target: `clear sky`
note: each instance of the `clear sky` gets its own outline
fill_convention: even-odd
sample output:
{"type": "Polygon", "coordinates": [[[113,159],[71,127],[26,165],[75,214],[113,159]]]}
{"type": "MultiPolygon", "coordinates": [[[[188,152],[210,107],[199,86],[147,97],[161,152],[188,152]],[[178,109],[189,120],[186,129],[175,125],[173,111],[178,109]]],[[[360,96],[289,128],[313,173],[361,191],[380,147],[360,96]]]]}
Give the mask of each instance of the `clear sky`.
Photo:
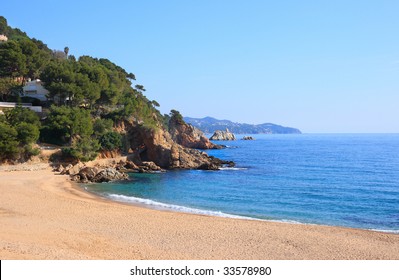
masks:
{"type": "Polygon", "coordinates": [[[304,132],[399,132],[399,1],[376,0],[372,1],[342,1],[208,0],[189,0],[73,1],[20,1],[1,1],[0,14],[7,18],[9,25],[20,28],[30,36],[42,40],[52,49],[62,50],[68,45],[71,54],[107,58],[136,75],[137,83],[145,85],[147,97],[158,101],[164,114],[175,108],[185,116],[196,117],[210,116],[239,122],[256,123],[270,122],[299,128],[304,132]]]}

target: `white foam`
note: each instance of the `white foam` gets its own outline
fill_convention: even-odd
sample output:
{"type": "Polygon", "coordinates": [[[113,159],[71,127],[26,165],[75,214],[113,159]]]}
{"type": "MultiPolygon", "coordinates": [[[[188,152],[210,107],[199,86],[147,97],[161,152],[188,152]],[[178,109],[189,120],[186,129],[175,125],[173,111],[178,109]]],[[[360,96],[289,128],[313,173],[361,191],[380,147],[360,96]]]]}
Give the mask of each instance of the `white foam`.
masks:
{"type": "MultiPolygon", "coordinates": [[[[151,208],[170,211],[180,212],[200,215],[213,216],[228,218],[248,220],[254,220],[268,222],[273,222],[293,224],[316,225],[312,223],[304,223],[292,220],[284,219],[280,220],[270,219],[260,219],[243,216],[235,215],[224,213],[220,211],[215,211],[199,209],[177,205],[158,202],[153,200],[140,198],[129,196],[114,194],[107,194],[107,197],[111,199],[116,201],[128,203],[145,205],[151,208]]],[[[399,234],[399,230],[368,229],[371,231],[375,231],[379,232],[399,234]]]]}
{"type": "Polygon", "coordinates": [[[375,229],[369,229],[372,231],[382,232],[386,233],[390,233],[399,234],[399,230],[391,230],[375,229]]]}
{"type": "Polygon", "coordinates": [[[246,170],[249,168],[244,168],[230,167],[221,167],[223,168],[219,168],[219,170],[228,170],[235,171],[242,170],[246,170]]]}
{"type": "Polygon", "coordinates": [[[237,219],[258,220],[258,219],[243,216],[228,214],[218,211],[205,210],[176,205],[163,203],[152,200],[128,196],[115,194],[108,194],[107,196],[111,199],[117,201],[131,203],[142,204],[162,210],[167,210],[194,214],[223,217],[237,219]]]}

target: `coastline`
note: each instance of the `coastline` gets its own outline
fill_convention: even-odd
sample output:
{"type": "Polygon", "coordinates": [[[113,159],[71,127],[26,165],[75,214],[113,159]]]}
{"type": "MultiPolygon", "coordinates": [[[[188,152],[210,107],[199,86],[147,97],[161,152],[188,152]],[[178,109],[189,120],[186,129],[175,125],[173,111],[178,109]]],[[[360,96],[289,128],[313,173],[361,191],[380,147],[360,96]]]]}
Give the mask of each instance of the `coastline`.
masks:
{"type": "Polygon", "coordinates": [[[50,168],[31,171],[8,171],[0,170],[0,220],[2,227],[0,234],[0,259],[253,259],[399,259],[399,235],[374,231],[317,225],[294,224],[278,222],[243,219],[236,219],[179,212],[163,211],[109,200],[87,192],[69,180],[68,176],[54,174],[50,168]]]}

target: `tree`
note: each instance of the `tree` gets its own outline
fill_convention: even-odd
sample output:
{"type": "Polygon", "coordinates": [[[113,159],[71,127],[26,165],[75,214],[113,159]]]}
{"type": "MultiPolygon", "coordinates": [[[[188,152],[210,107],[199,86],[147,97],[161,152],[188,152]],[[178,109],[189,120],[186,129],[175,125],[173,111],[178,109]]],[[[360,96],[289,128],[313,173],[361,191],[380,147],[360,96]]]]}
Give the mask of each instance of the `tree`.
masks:
{"type": "Polygon", "coordinates": [[[0,101],[9,101],[7,100],[11,97],[17,96],[20,91],[21,93],[22,87],[19,82],[9,78],[0,78],[0,101]]]}
{"type": "Polygon", "coordinates": [[[22,52],[25,57],[26,69],[26,77],[33,79],[39,78],[40,75],[44,67],[50,62],[50,57],[49,53],[45,50],[39,48],[38,44],[28,38],[25,38],[18,41],[20,47],[22,52]]]}
{"type": "Polygon", "coordinates": [[[95,120],[93,125],[94,135],[95,135],[98,137],[99,137],[112,130],[113,125],[113,121],[110,119],[101,119],[99,118],[95,120]]]}
{"type": "Polygon", "coordinates": [[[102,150],[108,150],[110,151],[120,149],[122,146],[122,136],[118,133],[114,131],[109,131],[101,136],[99,140],[100,145],[102,150]]]}
{"type": "Polygon", "coordinates": [[[8,26],[6,18],[5,18],[2,16],[0,16],[0,35],[7,35],[8,33],[8,26]]]}
{"type": "Polygon", "coordinates": [[[65,55],[68,59],[69,47],[65,47],[64,50],[65,55]]]}
{"type": "Polygon", "coordinates": [[[1,139],[2,137],[3,143],[0,148],[6,151],[0,155],[0,160],[9,159],[19,159],[25,160],[29,158],[33,155],[37,155],[40,151],[32,147],[37,141],[39,137],[40,120],[36,113],[26,108],[18,107],[8,111],[1,119],[0,122],[2,125],[2,130],[0,134],[9,134],[0,136],[1,139]],[[9,142],[6,145],[5,142],[9,142]]]}
{"type": "Polygon", "coordinates": [[[41,74],[41,78],[45,85],[45,88],[50,91],[49,97],[55,100],[57,99],[59,105],[65,105],[67,100],[71,101],[73,99],[79,97],[79,89],[75,82],[75,74],[73,66],[74,61],[68,61],[64,60],[58,61],[56,60],[46,66],[41,74]]]}
{"type": "Polygon", "coordinates": [[[85,109],[76,107],[73,108],[65,106],[52,106],[46,122],[46,126],[48,130],[52,130],[58,135],[59,135],[64,143],[68,143],[71,145],[74,139],[92,136],[93,132],[93,126],[91,117],[89,111],[85,109]]]}
{"type": "Polygon", "coordinates": [[[39,127],[33,124],[23,122],[18,124],[15,128],[17,132],[17,138],[22,145],[26,145],[34,143],[39,139],[39,127]]]}
{"type": "Polygon", "coordinates": [[[135,84],[135,89],[139,91],[139,92],[143,92],[146,91],[146,90],[143,85],[141,85],[137,84],[136,86],[135,84]]]}
{"type": "Polygon", "coordinates": [[[19,143],[17,139],[17,135],[18,135],[17,131],[12,127],[6,123],[2,122],[0,122],[0,161],[5,161],[3,160],[15,158],[19,151],[18,146],[19,148],[19,143]]]}
{"type": "Polygon", "coordinates": [[[170,118],[169,123],[182,124],[184,124],[185,123],[183,119],[183,117],[179,111],[172,109],[170,113],[170,118]]]}
{"type": "Polygon", "coordinates": [[[21,123],[28,123],[38,127],[39,128],[41,124],[38,116],[36,113],[29,109],[18,106],[18,107],[8,111],[5,113],[6,119],[9,124],[13,126],[16,126],[21,123]]]}
{"type": "Polygon", "coordinates": [[[129,73],[126,77],[132,80],[136,80],[136,78],[134,74],[133,73],[129,73]]]}
{"type": "Polygon", "coordinates": [[[72,143],[71,147],[65,148],[63,149],[63,153],[67,155],[71,156],[79,160],[84,162],[89,161],[95,159],[98,154],[98,152],[100,148],[100,146],[97,140],[89,137],[83,137],[78,139],[77,139],[72,143]]]}
{"type": "Polygon", "coordinates": [[[10,78],[21,76],[25,76],[26,72],[26,58],[23,54],[18,44],[14,41],[10,40],[5,43],[0,44],[0,62],[1,60],[0,69],[0,77],[12,77],[10,78]]]}
{"type": "Polygon", "coordinates": [[[156,100],[152,100],[151,103],[154,107],[160,107],[160,105],[156,100]]]}

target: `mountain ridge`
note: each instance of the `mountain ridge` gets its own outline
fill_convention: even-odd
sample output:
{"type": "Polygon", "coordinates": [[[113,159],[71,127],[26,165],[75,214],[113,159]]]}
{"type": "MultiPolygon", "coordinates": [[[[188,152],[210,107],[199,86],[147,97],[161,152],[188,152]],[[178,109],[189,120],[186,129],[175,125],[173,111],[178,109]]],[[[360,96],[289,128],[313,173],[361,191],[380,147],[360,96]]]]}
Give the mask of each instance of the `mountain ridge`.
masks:
{"type": "Polygon", "coordinates": [[[198,118],[184,117],[184,121],[191,124],[199,129],[205,133],[212,133],[217,130],[224,130],[227,128],[232,132],[238,134],[301,134],[301,132],[298,128],[286,127],[272,123],[252,124],[233,122],[229,120],[219,120],[212,117],[208,116],[203,118],[198,118]]]}

